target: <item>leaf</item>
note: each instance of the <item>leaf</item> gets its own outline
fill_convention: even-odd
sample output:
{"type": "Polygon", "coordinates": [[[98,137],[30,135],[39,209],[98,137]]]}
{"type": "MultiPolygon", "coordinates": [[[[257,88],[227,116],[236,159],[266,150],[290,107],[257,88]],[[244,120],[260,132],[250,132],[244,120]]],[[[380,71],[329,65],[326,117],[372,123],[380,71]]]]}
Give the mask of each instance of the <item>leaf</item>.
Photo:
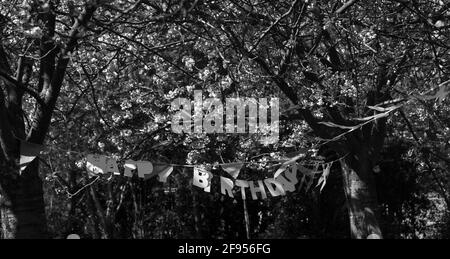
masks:
{"type": "Polygon", "coordinates": [[[394,110],[397,109],[403,105],[393,105],[395,106],[387,107],[387,108],[376,106],[366,106],[370,109],[375,110],[381,112],[389,112],[394,110]]]}
{"type": "Polygon", "coordinates": [[[376,106],[366,106],[370,109],[375,110],[381,112],[385,112],[390,110],[390,106],[389,108],[385,108],[376,106]]]}
{"type": "Polygon", "coordinates": [[[390,113],[390,112],[391,111],[387,112],[375,115],[374,118],[374,120],[380,119],[381,118],[388,117],[390,113]]]}
{"type": "Polygon", "coordinates": [[[321,185],[320,191],[322,192],[322,191],[325,186],[327,182],[327,180],[329,176],[333,163],[330,163],[326,164],[322,175],[318,182],[317,187],[321,185]]]}
{"type": "Polygon", "coordinates": [[[274,177],[275,178],[276,178],[282,173],[287,170],[288,166],[295,163],[297,160],[305,156],[304,155],[303,153],[283,163],[279,169],[275,172],[274,177]]]}
{"type": "MultiPolygon", "coordinates": [[[[308,181],[308,185],[306,187],[305,192],[308,192],[312,186],[314,181],[314,177],[313,177],[308,181]]],[[[318,170],[320,166],[320,164],[316,164],[314,171],[315,173],[316,171],[316,174],[320,171],[318,170]]]]}
{"type": "Polygon", "coordinates": [[[374,110],[382,112],[385,112],[386,110],[386,108],[374,106],[367,106],[368,108],[374,110]]]}
{"type": "Polygon", "coordinates": [[[320,122],[318,123],[329,127],[331,127],[345,129],[353,129],[351,130],[358,128],[354,126],[351,126],[339,125],[332,122],[320,122]]]}
{"type": "Polygon", "coordinates": [[[382,113],[371,116],[361,118],[357,118],[353,120],[359,121],[363,121],[376,120],[385,117],[389,116],[390,113],[395,110],[403,106],[404,105],[397,105],[393,106],[386,108],[374,106],[368,106],[370,109],[382,112],[384,113],[382,113]]]}
{"type": "Polygon", "coordinates": [[[375,118],[375,115],[372,116],[371,116],[360,118],[356,118],[353,120],[358,121],[367,121],[371,120],[375,118]]]}

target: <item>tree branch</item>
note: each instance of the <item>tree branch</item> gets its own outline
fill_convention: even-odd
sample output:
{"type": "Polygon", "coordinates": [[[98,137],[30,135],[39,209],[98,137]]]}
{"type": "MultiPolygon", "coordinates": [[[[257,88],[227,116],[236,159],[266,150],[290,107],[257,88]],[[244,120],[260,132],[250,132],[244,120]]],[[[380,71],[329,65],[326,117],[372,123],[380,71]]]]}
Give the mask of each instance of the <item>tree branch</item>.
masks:
{"type": "Polygon", "coordinates": [[[30,95],[32,97],[41,105],[45,105],[44,101],[43,100],[39,95],[38,93],[31,89],[27,87],[20,82],[15,79],[7,74],[6,71],[4,71],[0,69],[0,78],[6,82],[7,83],[14,85],[14,86],[19,88],[30,95]]]}
{"type": "Polygon", "coordinates": [[[90,87],[94,104],[95,107],[99,116],[105,123],[110,129],[111,127],[108,122],[104,117],[98,104],[97,98],[95,92],[95,88],[94,86],[91,78],[90,75],[86,69],[83,65],[81,65],[82,69],[86,76],[88,83],[90,87]]]}
{"type": "Polygon", "coordinates": [[[79,16],[74,24],[70,33],[69,39],[64,48],[60,52],[58,60],[51,80],[51,84],[43,89],[41,94],[46,105],[37,110],[34,117],[34,123],[28,135],[28,141],[39,144],[42,144],[48,131],[55,106],[60,93],[61,89],[66,73],[67,68],[70,61],[70,55],[74,50],[78,43],[80,36],[81,30],[87,26],[87,24],[92,18],[100,3],[100,0],[95,1],[89,1],[86,5],[85,10],[79,16]]]}
{"type": "Polygon", "coordinates": [[[254,45],[253,43],[253,45],[249,51],[249,52],[253,52],[253,50],[257,48],[257,47],[260,43],[273,28],[281,21],[292,13],[299,0],[295,0],[291,5],[290,9],[284,14],[281,16],[266,29],[263,33],[258,39],[254,45]]]}
{"type": "MultiPolygon", "coordinates": [[[[270,67],[264,59],[254,54],[249,52],[240,42],[235,33],[227,26],[223,25],[224,30],[228,35],[228,36],[235,46],[241,51],[243,55],[255,61],[269,76],[283,93],[286,95],[293,105],[299,106],[299,100],[297,94],[287,82],[281,76],[276,74],[272,71],[270,67]]],[[[309,109],[302,108],[298,108],[297,111],[299,111],[302,117],[308,124],[316,133],[318,135],[323,138],[330,138],[332,135],[332,130],[318,123],[320,120],[317,120],[309,109]]]]}
{"type": "Polygon", "coordinates": [[[339,15],[342,14],[355,4],[360,0],[350,0],[347,2],[336,11],[335,13],[339,15]]]}
{"type": "Polygon", "coordinates": [[[12,134],[12,130],[9,121],[6,108],[4,102],[5,98],[4,97],[3,91],[0,91],[0,122],[1,120],[0,127],[0,140],[1,154],[0,159],[1,161],[3,157],[4,158],[8,161],[13,161],[15,157],[11,157],[12,152],[9,152],[14,149],[15,140],[14,136],[12,134]]]}

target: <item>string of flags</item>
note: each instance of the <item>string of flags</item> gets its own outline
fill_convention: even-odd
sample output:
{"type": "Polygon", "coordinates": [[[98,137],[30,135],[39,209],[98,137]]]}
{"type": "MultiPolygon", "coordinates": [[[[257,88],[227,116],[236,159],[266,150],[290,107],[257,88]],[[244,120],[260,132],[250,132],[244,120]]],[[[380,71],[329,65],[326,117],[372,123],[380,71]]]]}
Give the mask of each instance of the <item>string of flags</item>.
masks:
{"type": "MultiPolygon", "coordinates": [[[[224,195],[234,198],[239,193],[236,189],[240,190],[240,194],[243,200],[248,198],[246,192],[250,191],[251,197],[255,200],[260,198],[267,199],[269,193],[271,197],[283,196],[290,192],[295,192],[297,184],[299,189],[305,186],[306,192],[312,187],[317,175],[320,175],[317,185],[323,190],[331,168],[334,163],[346,157],[331,162],[322,164],[317,162],[312,170],[296,162],[306,154],[302,153],[301,154],[289,160],[272,160],[272,162],[279,163],[279,167],[273,177],[250,181],[238,179],[241,171],[248,162],[239,162],[210,165],[188,165],[157,163],[153,163],[149,161],[140,161],[128,160],[123,163],[123,174],[119,169],[119,163],[116,159],[102,155],[94,155],[90,154],[85,157],[86,161],[86,168],[89,178],[97,177],[94,183],[103,175],[123,176],[131,178],[135,176],[145,180],[148,180],[156,177],[160,183],[167,183],[169,178],[174,171],[174,167],[184,167],[193,168],[193,175],[192,184],[202,189],[206,192],[210,193],[212,189],[213,179],[218,181],[218,190],[224,195]],[[219,167],[230,176],[229,177],[217,176],[211,172],[214,167],[219,167]]],[[[20,174],[39,156],[45,151],[45,147],[41,145],[31,143],[21,140],[20,174]]]]}
{"type": "MultiPolygon", "coordinates": [[[[287,161],[278,161],[282,163],[272,178],[267,178],[254,181],[249,181],[238,179],[241,170],[246,163],[231,163],[218,165],[232,177],[230,178],[220,176],[220,192],[233,198],[235,194],[234,190],[236,187],[241,189],[241,198],[246,199],[246,190],[250,190],[251,195],[253,199],[261,198],[266,200],[267,196],[266,188],[272,197],[284,195],[288,192],[292,192],[296,190],[296,186],[299,182],[299,172],[303,175],[300,182],[299,188],[305,186],[307,192],[315,181],[315,176],[320,175],[317,185],[322,191],[327,182],[333,163],[344,158],[341,158],[333,162],[315,165],[314,169],[308,169],[296,162],[304,155],[302,154],[287,161]]],[[[152,163],[148,161],[137,161],[127,160],[124,165],[124,171],[123,176],[128,177],[133,177],[137,172],[137,176],[146,180],[157,177],[160,182],[166,183],[168,178],[174,171],[174,167],[192,167],[194,172],[193,179],[193,185],[203,189],[206,192],[211,192],[213,179],[217,179],[212,172],[211,166],[199,165],[186,165],[164,164],[152,163]]],[[[321,145],[337,140],[371,122],[387,116],[405,105],[415,99],[426,101],[427,100],[436,100],[440,103],[450,94],[450,90],[448,87],[450,80],[440,84],[435,94],[429,95],[430,91],[422,95],[398,100],[398,102],[406,101],[402,104],[385,108],[380,104],[376,106],[368,106],[368,108],[380,113],[365,118],[355,119],[364,123],[352,126],[339,125],[331,122],[321,122],[319,123],[329,127],[345,129],[346,131],[332,139],[326,140],[321,145]]],[[[88,155],[86,159],[87,160],[86,167],[88,173],[91,177],[106,174],[112,174],[118,176],[122,175],[119,171],[118,162],[114,159],[105,156],[93,155],[88,155]]],[[[20,149],[21,153],[20,162],[20,174],[45,150],[44,146],[18,139],[20,142],[20,149]]],[[[78,152],[69,151],[74,153],[78,152]]]]}
{"type": "Polygon", "coordinates": [[[231,198],[236,198],[239,194],[242,199],[247,199],[248,192],[253,200],[266,199],[270,196],[273,197],[284,196],[289,192],[293,192],[304,187],[308,191],[320,175],[317,185],[322,191],[328,179],[332,165],[336,162],[346,158],[344,157],[334,161],[323,164],[317,163],[312,170],[296,162],[300,156],[291,159],[280,164],[278,169],[273,177],[254,180],[249,181],[239,178],[241,172],[246,163],[228,163],[216,165],[178,165],[153,163],[149,161],[138,161],[128,160],[123,163],[123,174],[119,169],[119,161],[102,155],[91,155],[86,156],[86,169],[89,176],[93,177],[101,175],[111,175],[129,177],[138,177],[147,180],[157,177],[159,182],[167,183],[168,179],[174,171],[174,167],[193,167],[193,175],[192,184],[207,193],[211,193],[213,189],[220,191],[220,193],[231,198]],[[213,173],[213,169],[221,168],[230,177],[227,177],[213,173]]]}

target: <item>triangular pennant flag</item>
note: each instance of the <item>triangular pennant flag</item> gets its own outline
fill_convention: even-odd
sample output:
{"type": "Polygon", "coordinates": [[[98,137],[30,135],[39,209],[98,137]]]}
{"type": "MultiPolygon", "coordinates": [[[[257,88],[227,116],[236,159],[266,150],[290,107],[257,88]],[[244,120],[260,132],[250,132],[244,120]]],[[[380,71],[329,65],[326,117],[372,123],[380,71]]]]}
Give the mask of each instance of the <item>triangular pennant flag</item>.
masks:
{"type": "Polygon", "coordinates": [[[89,154],[86,158],[86,168],[89,178],[91,178],[97,176],[101,174],[105,174],[106,172],[106,163],[107,159],[106,156],[89,154]]]}
{"type": "Polygon", "coordinates": [[[158,175],[158,181],[164,183],[168,182],[167,181],[167,178],[171,175],[174,169],[174,167],[170,165],[154,165],[153,171],[152,174],[147,175],[146,174],[144,179],[147,180],[153,177],[154,176],[158,175]]]}
{"type": "Polygon", "coordinates": [[[120,175],[119,169],[118,166],[118,162],[116,159],[108,157],[101,155],[97,155],[89,154],[86,158],[86,170],[89,178],[95,177],[97,176],[106,174],[111,173],[114,175],[120,175]]]}
{"type": "Polygon", "coordinates": [[[227,164],[221,165],[222,169],[225,171],[235,179],[237,179],[243,166],[244,166],[244,163],[229,163],[231,164],[227,164]]]}
{"type": "Polygon", "coordinates": [[[209,193],[211,190],[211,181],[213,177],[213,174],[209,171],[212,169],[208,166],[200,165],[201,166],[196,166],[194,167],[193,180],[193,185],[197,187],[202,188],[204,191],[209,193]]]}
{"type": "Polygon", "coordinates": [[[27,168],[29,164],[33,162],[36,157],[44,150],[44,146],[24,141],[21,141],[20,152],[21,157],[20,158],[20,174],[27,168]]]}

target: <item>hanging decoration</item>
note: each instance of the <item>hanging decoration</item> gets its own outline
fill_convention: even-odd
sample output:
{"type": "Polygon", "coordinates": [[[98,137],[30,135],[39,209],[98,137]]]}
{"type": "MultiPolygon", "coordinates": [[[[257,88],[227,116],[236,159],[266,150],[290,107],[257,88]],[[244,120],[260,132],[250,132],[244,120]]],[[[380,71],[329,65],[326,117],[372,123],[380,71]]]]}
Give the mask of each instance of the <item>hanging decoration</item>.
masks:
{"type": "MultiPolygon", "coordinates": [[[[157,165],[154,169],[155,174],[153,174],[158,176],[158,180],[163,183],[166,183],[168,178],[172,173],[174,169],[174,167],[169,165],[157,165]]],[[[146,179],[148,179],[147,177],[146,179]]]]}
{"type": "Polygon", "coordinates": [[[45,148],[41,145],[31,143],[21,140],[20,143],[20,173],[21,175],[23,171],[25,171],[28,166],[35,160],[35,158],[39,156],[44,149],[45,148]]]}
{"type": "MultiPolygon", "coordinates": [[[[285,160],[279,161],[278,168],[273,178],[263,178],[250,181],[242,179],[238,179],[241,171],[246,163],[241,162],[221,164],[214,167],[223,169],[230,177],[218,176],[219,188],[222,195],[234,198],[240,193],[242,199],[264,200],[270,197],[275,197],[284,196],[288,193],[303,189],[307,192],[310,190],[314,182],[317,182],[316,187],[320,187],[320,192],[324,189],[330,174],[332,166],[338,160],[324,164],[317,163],[313,165],[313,169],[308,168],[297,162],[303,156],[297,156],[287,161],[285,160]]],[[[193,168],[193,176],[192,185],[197,187],[208,193],[211,193],[215,177],[213,173],[213,168],[211,165],[178,165],[172,164],[154,163],[147,161],[138,161],[128,160],[123,163],[124,173],[119,172],[118,160],[99,155],[87,155],[86,169],[90,177],[108,174],[117,175],[123,175],[125,177],[136,177],[147,180],[157,177],[159,182],[167,183],[168,179],[173,172],[175,167],[184,167],[193,168]]]]}
{"type": "Polygon", "coordinates": [[[208,166],[195,166],[194,168],[193,185],[203,189],[206,192],[211,192],[211,181],[214,175],[210,172],[210,168],[206,167],[208,166]]]}
{"type": "MultiPolygon", "coordinates": [[[[236,189],[240,189],[242,199],[246,199],[248,190],[253,199],[266,199],[269,193],[272,197],[282,196],[289,192],[294,192],[298,189],[304,189],[307,193],[311,188],[319,175],[316,187],[320,187],[320,191],[323,191],[329,177],[333,164],[338,161],[342,161],[347,155],[337,160],[323,164],[317,163],[312,170],[297,162],[305,156],[305,152],[300,152],[300,154],[287,160],[280,160],[277,169],[272,178],[249,181],[238,179],[242,168],[247,164],[242,162],[222,164],[218,165],[233,178],[220,176],[220,189],[222,194],[234,198],[236,194],[236,189]]],[[[126,161],[124,165],[124,174],[120,173],[117,161],[106,156],[89,154],[86,158],[86,169],[89,177],[99,176],[104,174],[121,175],[132,178],[136,173],[138,177],[148,180],[156,176],[160,182],[165,183],[173,172],[175,167],[183,167],[194,168],[194,175],[193,184],[207,192],[211,192],[212,179],[214,178],[210,166],[163,164],[154,164],[148,161],[126,161]]],[[[323,139],[322,143],[314,149],[332,142],[336,141],[366,125],[386,117],[414,100],[436,100],[440,103],[450,95],[449,80],[440,84],[435,94],[430,94],[435,88],[421,95],[414,95],[407,98],[402,98],[366,107],[373,110],[375,114],[367,117],[353,119],[362,123],[355,125],[341,125],[331,122],[324,121],[318,123],[331,128],[341,128],[344,132],[330,139],[323,139]]],[[[41,146],[27,142],[16,137],[21,143],[20,173],[45,149],[41,146]]],[[[52,147],[51,149],[86,155],[81,153],[52,147]]],[[[287,111],[299,108],[294,107],[287,111]]]]}
{"type": "Polygon", "coordinates": [[[224,171],[225,171],[231,176],[235,179],[237,179],[243,166],[244,166],[244,163],[231,163],[229,164],[224,164],[221,166],[224,171]]]}

